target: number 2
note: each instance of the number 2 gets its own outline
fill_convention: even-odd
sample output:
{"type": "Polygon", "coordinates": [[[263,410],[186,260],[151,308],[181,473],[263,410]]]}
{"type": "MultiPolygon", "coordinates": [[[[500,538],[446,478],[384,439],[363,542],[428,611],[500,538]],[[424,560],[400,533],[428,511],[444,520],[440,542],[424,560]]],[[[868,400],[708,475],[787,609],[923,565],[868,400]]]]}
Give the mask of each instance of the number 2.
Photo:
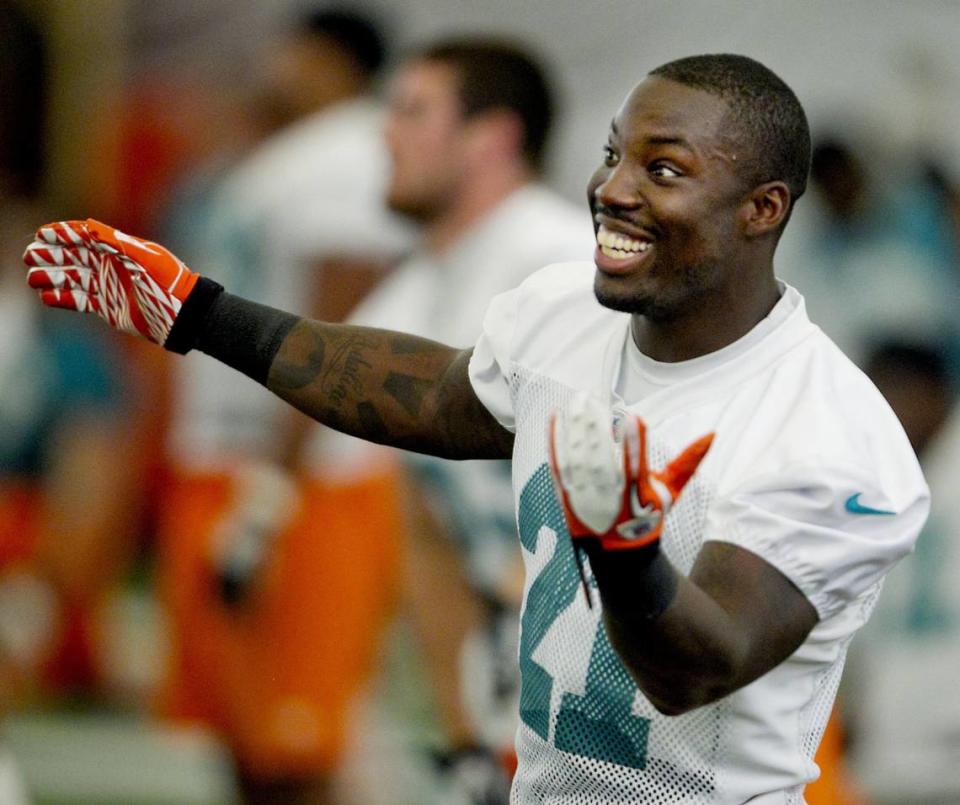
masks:
{"type": "MultiPolygon", "coordinates": [[[[556,535],[555,551],[529,589],[523,614],[520,647],[521,692],[520,697],[520,715],[523,722],[545,741],[549,740],[550,708],[554,679],[548,671],[533,660],[534,652],[556,619],[573,601],[579,590],[579,580],[571,542],[548,468],[544,463],[534,474],[521,492],[519,503],[519,530],[521,543],[528,552],[535,553],[541,530],[546,527],[556,535]]],[[[563,693],[556,719],[554,741],[557,748],[580,756],[639,769],[646,768],[650,720],[631,713],[636,686],[609,643],[601,618],[594,635],[584,694],[563,693]]]]}

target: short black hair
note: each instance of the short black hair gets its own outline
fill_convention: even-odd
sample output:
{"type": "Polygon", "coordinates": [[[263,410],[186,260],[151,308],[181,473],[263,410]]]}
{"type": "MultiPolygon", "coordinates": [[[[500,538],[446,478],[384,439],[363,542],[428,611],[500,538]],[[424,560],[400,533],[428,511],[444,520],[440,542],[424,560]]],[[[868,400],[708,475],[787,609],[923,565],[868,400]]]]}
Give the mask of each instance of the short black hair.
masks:
{"type": "Polygon", "coordinates": [[[365,75],[372,77],[379,71],[386,58],[386,48],[384,38],[377,25],[369,18],[351,11],[335,9],[320,9],[307,12],[301,19],[298,28],[302,34],[318,37],[327,37],[335,42],[352,56],[365,75]]]}
{"type": "Polygon", "coordinates": [[[780,180],[786,183],[794,200],[800,197],[806,189],[811,157],[811,135],[806,115],[794,91],[770,69],[749,57],[733,54],[708,54],[688,57],[669,62],[653,70],[649,74],[702,90],[722,98],[728,105],[730,119],[735,129],[733,136],[749,145],[753,156],[743,167],[747,172],[745,179],[755,186],[768,181],[780,180]]]}
{"type": "Polygon", "coordinates": [[[522,152],[531,168],[540,171],[544,162],[548,138],[555,115],[555,98],[543,66],[527,48],[504,40],[476,39],[452,39],[435,43],[414,53],[413,60],[435,61],[450,65],[459,77],[459,95],[465,117],[469,117],[493,109],[505,109],[517,114],[524,128],[522,152]]]}

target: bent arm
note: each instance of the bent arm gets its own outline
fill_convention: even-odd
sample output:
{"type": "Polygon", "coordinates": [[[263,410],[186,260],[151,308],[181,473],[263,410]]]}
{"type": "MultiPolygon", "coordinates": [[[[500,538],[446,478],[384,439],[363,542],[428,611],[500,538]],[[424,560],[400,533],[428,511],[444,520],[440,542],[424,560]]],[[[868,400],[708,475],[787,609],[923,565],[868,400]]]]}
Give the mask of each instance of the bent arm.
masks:
{"type": "Polygon", "coordinates": [[[513,435],[501,426],[477,398],[467,374],[471,350],[460,350],[418,337],[391,331],[303,319],[221,292],[199,316],[181,315],[170,338],[196,348],[252,377],[286,401],[318,421],[343,432],[378,443],[448,458],[507,458],[512,452],[513,435]]]}
{"type": "Polygon", "coordinates": [[[604,604],[604,621],[613,646],[642,690],[660,711],[673,716],[712,702],[748,684],[774,668],[796,650],[819,620],[816,611],[800,590],[772,565],[746,550],[727,543],[705,542],[688,578],[677,573],[661,551],[647,558],[628,551],[617,554],[591,552],[591,562],[604,604]],[[650,619],[642,615],[644,590],[654,586],[672,588],[672,600],[660,614],[650,619]]]}

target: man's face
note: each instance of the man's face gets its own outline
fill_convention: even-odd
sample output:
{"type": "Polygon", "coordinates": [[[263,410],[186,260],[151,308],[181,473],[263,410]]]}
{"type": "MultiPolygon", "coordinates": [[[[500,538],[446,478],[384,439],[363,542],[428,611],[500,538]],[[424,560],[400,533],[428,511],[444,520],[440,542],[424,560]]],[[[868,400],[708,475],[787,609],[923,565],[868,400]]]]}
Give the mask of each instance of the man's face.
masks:
{"type": "Polygon", "coordinates": [[[358,69],[354,60],[346,50],[330,37],[300,35],[278,40],[268,49],[264,66],[263,91],[264,98],[277,118],[277,125],[284,125],[317,111],[334,102],[357,92],[358,69]]]}
{"type": "Polygon", "coordinates": [[[722,135],[727,103],[715,95],[661,78],[650,77],[637,86],[625,101],[612,122],[603,162],[589,182],[588,195],[597,236],[595,292],[600,303],[613,309],[642,314],[654,320],[669,319],[735,279],[738,237],[735,214],[748,193],[735,169],[749,155],[739,152],[735,143],[722,135]]]}
{"type": "Polygon", "coordinates": [[[392,169],[387,196],[388,206],[424,224],[443,214],[454,201],[462,181],[464,133],[468,123],[464,120],[457,91],[457,76],[450,66],[437,62],[422,61],[411,63],[402,69],[393,83],[386,133],[387,144],[392,158],[392,169]]]}

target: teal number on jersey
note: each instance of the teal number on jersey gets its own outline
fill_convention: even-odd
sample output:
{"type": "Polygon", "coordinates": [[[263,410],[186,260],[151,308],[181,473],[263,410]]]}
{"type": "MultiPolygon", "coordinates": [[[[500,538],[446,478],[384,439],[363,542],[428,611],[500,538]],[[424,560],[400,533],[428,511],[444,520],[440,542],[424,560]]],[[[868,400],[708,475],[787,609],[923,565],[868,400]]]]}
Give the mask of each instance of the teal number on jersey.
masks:
{"type": "Polygon", "coordinates": [[[649,719],[630,714],[636,688],[629,675],[613,650],[601,621],[598,625],[593,645],[584,696],[564,693],[555,731],[555,745],[564,751],[642,770],[646,767],[649,719]]]}
{"type": "Polygon", "coordinates": [[[558,615],[571,603],[578,590],[579,581],[570,540],[564,537],[566,530],[561,508],[556,498],[548,467],[544,463],[534,474],[521,493],[518,508],[518,521],[521,544],[528,552],[535,553],[541,528],[549,528],[557,537],[554,553],[530,588],[522,617],[521,639],[519,652],[521,677],[520,714],[523,721],[544,740],[548,740],[551,696],[554,681],[550,674],[532,659],[533,653],[558,615]]]}
{"type": "MultiPolygon", "coordinates": [[[[524,723],[544,740],[548,740],[553,676],[533,660],[534,651],[560,613],[570,605],[580,589],[572,546],[547,465],[542,465],[533,475],[519,497],[519,528],[521,543],[528,552],[535,553],[541,530],[546,527],[557,536],[553,554],[530,588],[523,614],[520,650],[521,690],[520,715],[524,723]]],[[[584,696],[564,693],[556,722],[555,743],[559,749],[582,756],[640,769],[645,768],[649,720],[630,713],[636,687],[610,645],[601,620],[594,637],[584,696]]]]}

